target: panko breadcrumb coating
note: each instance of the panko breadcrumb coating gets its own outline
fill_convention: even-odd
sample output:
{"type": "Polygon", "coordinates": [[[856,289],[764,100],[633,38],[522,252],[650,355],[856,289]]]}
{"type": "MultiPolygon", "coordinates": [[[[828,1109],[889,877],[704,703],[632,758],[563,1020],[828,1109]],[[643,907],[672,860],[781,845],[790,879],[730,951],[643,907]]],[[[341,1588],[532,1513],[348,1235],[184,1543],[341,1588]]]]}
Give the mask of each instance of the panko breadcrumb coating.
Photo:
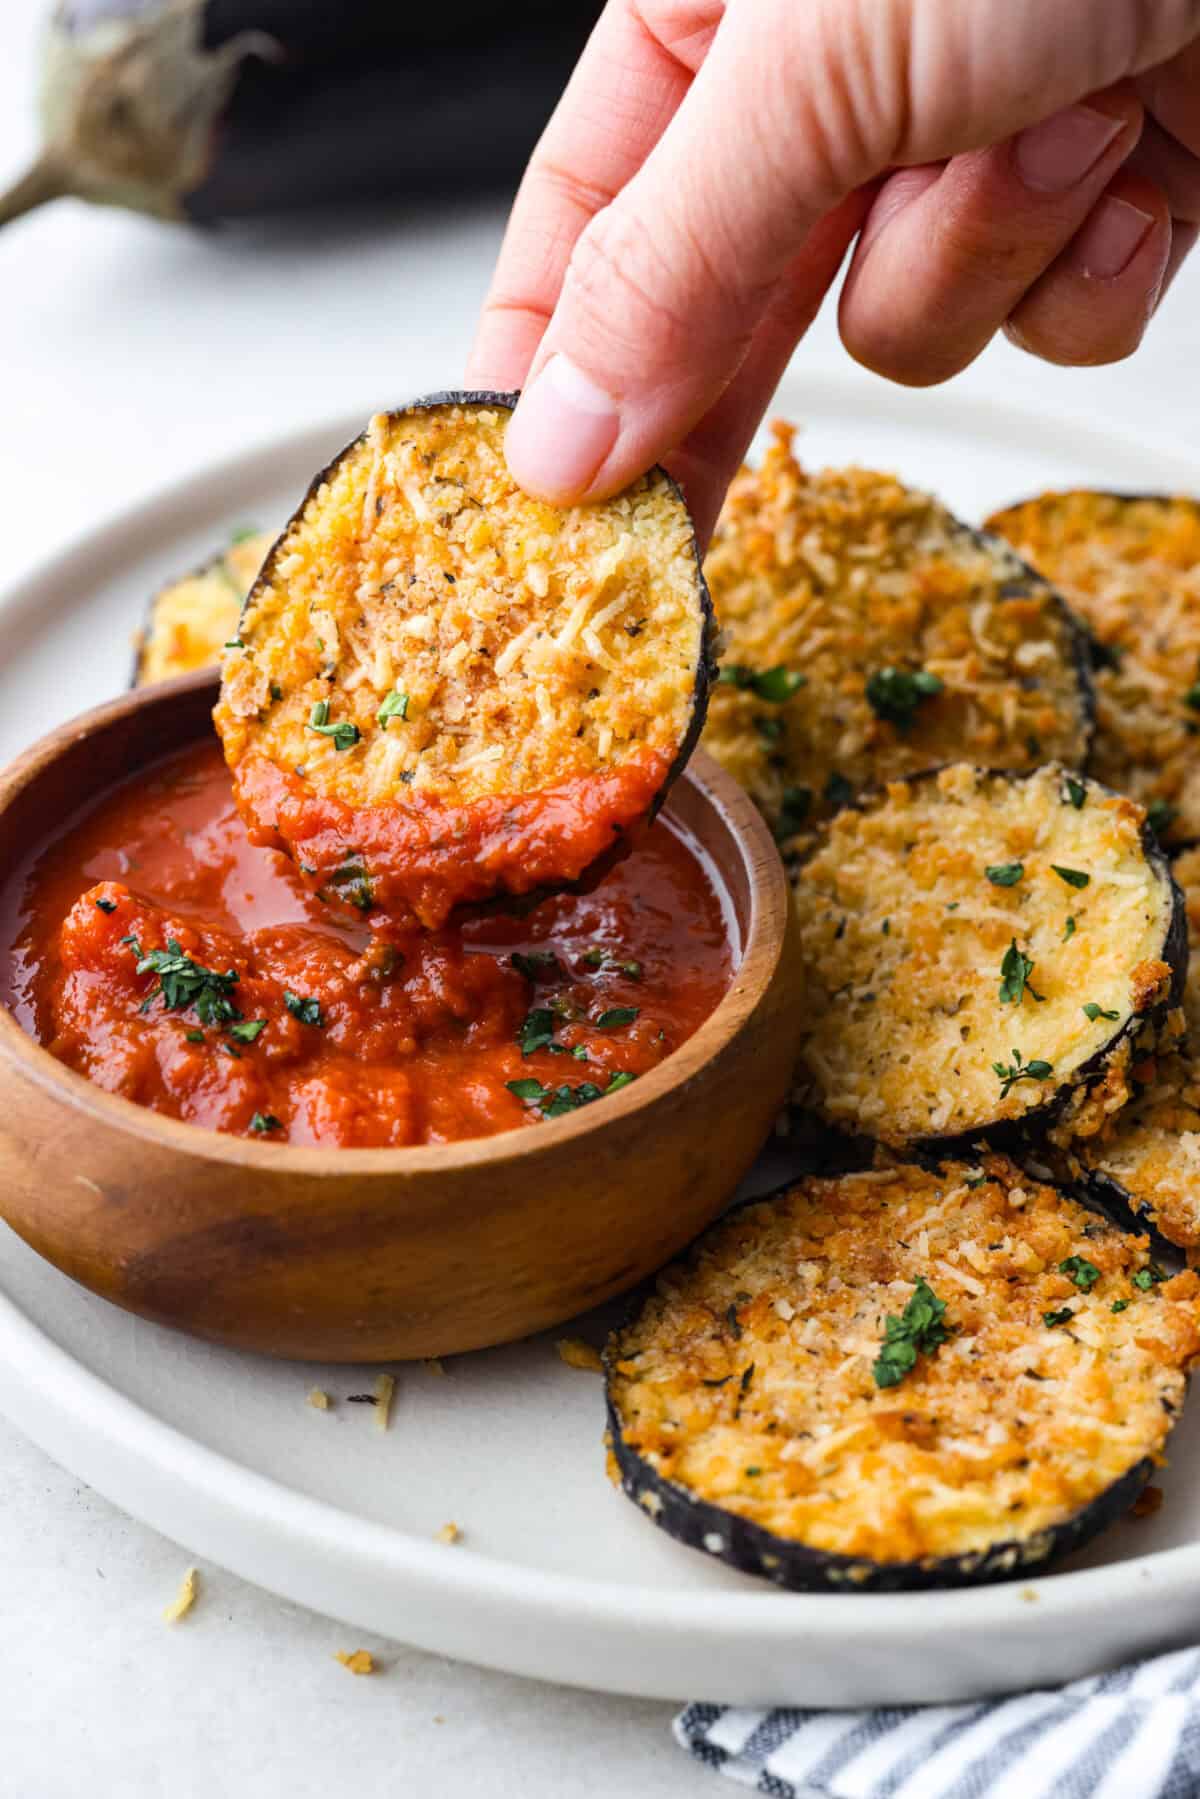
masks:
{"type": "Polygon", "coordinates": [[[1135,1060],[1130,1071],[1134,1098],[1093,1137],[1069,1144],[1056,1169],[1062,1178],[1089,1182],[1100,1198],[1120,1196],[1136,1216],[1152,1223],[1167,1241],[1194,1254],[1200,1250],[1200,883],[1200,850],[1190,850],[1177,857],[1172,870],[1184,893],[1188,916],[1190,959],[1183,1006],[1184,1041],[1135,1060]],[[1114,1182],[1119,1195],[1106,1186],[1114,1182]]]}
{"type": "Polygon", "coordinates": [[[898,1146],[1056,1118],[1077,1135],[1127,1099],[1134,1048],[1178,1000],[1186,946],[1182,906],[1137,804],[1053,766],[1019,777],[959,765],[889,788],[830,820],[796,871],[794,891],[804,969],[807,1028],[799,1057],[816,1110],[833,1126],[898,1146]]]}
{"type": "Polygon", "coordinates": [[[1200,838],[1200,501],[1186,497],[1141,497],[1080,490],[1045,494],[993,514],[986,528],[1003,536],[1066,595],[1089,626],[1098,647],[1096,736],[1090,765],[1097,778],[1145,804],[1165,841],[1178,845],[1200,838]]]}
{"type": "Polygon", "coordinates": [[[168,584],[153,598],[145,625],[138,637],[134,685],[141,686],[218,664],[225,644],[237,636],[239,616],[246,597],[274,539],[273,532],[252,532],[241,535],[196,572],[168,584]]]}
{"type": "Polygon", "coordinates": [[[515,486],[504,459],[505,396],[438,396],[380,416],[318,479],[269,558],[247,601],[236,646],[226,651],[216,720],[242,812],[260,839],[286,848],[319,889],[334,887],[347,866],[355,870],[354,889],[389,916],[438,926],[452,904],[562,885],[577,878],[655,809],[700,732],[710,675],[711,612],[686,507],[670,478],[655,469],[606,503],[561,510],[531,499],[515,486]]]}
{"type": "Polygon", "coordinates": [[[1200,1277],[1189,1271],[1169,1280],[1149,1265],[1146,1244],[994,1155],[978,1163],[895,1167],[800,1183],[773,1197],[735,1209],[659,1276],[656,1292],[606,1347],[612,1447],[625,1492],[661,1527],[700,1549],[788,1587],[933,1586],[1019,1573],[1075,1546],[1129,1506],[1162,1452],[1200,1350],[1200,1277]],[[941,1312],[937,1330],[888,1366],[885,1347],[922,1281],[941,1312]]]}
{"type": "Polygon", "coordinates": [[[827,815],[859,789],[955,760],[1025,770],[1052,760],[1078,767],[1088,750],[1091,700],[1084,637],[1062,599],[1003,545],[966,528],[934,499],[885,474],[852,468],[808,474],[792,454],[792,427],[780,423],[759,467],[742,469],[730,489],[705,566],[724,646],[721,676],[711,696],[704,746],[748,789],[785,843],[807,824],[827,815]]]}

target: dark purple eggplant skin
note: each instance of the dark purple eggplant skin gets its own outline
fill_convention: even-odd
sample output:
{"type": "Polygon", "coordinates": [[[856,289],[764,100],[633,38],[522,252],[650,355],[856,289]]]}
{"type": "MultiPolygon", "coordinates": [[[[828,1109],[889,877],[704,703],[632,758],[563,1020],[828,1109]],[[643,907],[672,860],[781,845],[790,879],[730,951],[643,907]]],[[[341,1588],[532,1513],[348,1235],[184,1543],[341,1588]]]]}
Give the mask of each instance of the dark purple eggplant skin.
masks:
{"type": "MultiPolygon", "coordinates": [[[[601,11],[601,0],[528,0],[516,9],[502,0],[462,0],[453,8],[418,7],[391,0],[188,0],[196,9],[199,49],[214,58],[232,45],[237,65],[199,171],[189,175],[189,189],[159,195],[166,212],[204,225],[309,209],[400,201],[427,206],[451,195],[509,191],[519,178],[601,11]]],[[[53,20],[58,34],[80,41],[104,24],[144,29],[156,47],[155,14],[165,12],[167,0],[59,0],[53,20]]],[[[40,189],[12,209],[11,216],[56,195],[40,189]]]]}
{"type": "Polygon", "coordinates": [[[887,1564],[821,1551],[776,1535],[709,1502],[698,1499],[685,1488],[660,1476],[623,1441],[618,1414],[610,1396],[606,1401],[612,1449],[620,1473],[622,1490],[654,1524],[680,1543],[710,1555],[741,1572],[762,1577],[787,1590],[812,1592],[891,1593],[972,1586],[1030,1577],[1084,1545],[1128,1511],[1154,1471],[1151,1458],[1141,1460],[1091,1504],[1058,1525],[1023,1541],[1010,1540],[958,1556],[887,1564]],[[658,1510],[646,1508],[646,1495],[658,1500],[658,1510]],[[710,1548],[711,1541],[720,1537],[721,1549],[710,1548]]]}
{"type": "Polygon", "coordinates": [[[1086,626],[1060,591],[1029,564],[1017,556],[1015,550],[1002,537],[955,520],[959,530],[986,553],[1017,562],[1023,572],[1003,584],[1002,597],[1012,599],[1049,592],[1055,610],[1067,631],[1071,664],[1078,685],[1085,750],[1082,766],[1086,768],[1096,729],[1096,697],[1092,674],[1093,669],[1092,638],[1086,626]]]}
{"type": "Polygon", "coordinates": [[[1056,1179],[1055,1183],[1081,1204],[1100,1213],[1120,1229],[1134,1235],[1148,1237],[1152,1254],[1170,1263],[1180,1266],[1183,1251],[1164,1236],[1153,1219],[1121,1183],[1099,1169],[1085,1170],[1079,1177],[1056,1179]]]}
{"type": "MultiPolygon", "coordinates": [[[[646,826],[658,816],[673,785],[697,747],[705,722],[710,691],[718,672],[715,650],[717,627],[713,605],[703,571],[702,553],[693,527],[691,545],[696,571],[697,597],[702,619],[701,648],[695,675],[693,705],[688,727],[645,820],[646,826]]],[[[628,852],[632,833],[622,833],[607,852],[598,857],[579,880],[552,889],[537,889],[520,896],[505,895],[469,908],[471,917],[497,910],[519,914],[533,909],[552,892],[587,893],[628,852]]],[[[393,417],[459,406],[483,406],[512,412],[520,397],[520,391],[440,390],[387,409],[387,416],[393,417]]],[[[296,520],[343,460],[365,440],[365,430],[333,457],[329,464],[315,475],[289,521],[268,552],[258,576],[242,607],[243,620],[261,586],[271,578],[281,545],[296,520]]],[[[657,465],[648,472],[663,477],[691,520],[681,487],[666,471],[657,465]]]]}
{"type": "MultiPolygon", "coordinates": [[[[987,1150],[1008,1154],[1018,1163],[1034,1154],[1079,1091],[1090,1089],[1102,1078],[1111,1059],[1123,1043],[1149,1024],[1160,1025],[1182,1002],[1188,967],[1188,923],[1185,897],[1173,875],[1170,861],[1149,823],[1144,821],[1139,834],[1146,859],[1161,882],[1168,886],[1172,906],[1160,955],[1171,970],[1171,983],[1166,997],[1148,1012],[1131,1015],[1075,1073],[1069,1085],[1061,1087],[1047,1101],[1016,1118],[984,1122],[966,1133],[918,1138],[905,1145],[905,1153],[920,1159],[972,1159],[987,1150]]],[[[841,810],[865,810],[884,790],[875,787],[858,792],[841,810]]],[[[1038,770],[1024,772],[978,768],[979,775],[1016,782],[1032,777],[1038,770]]],[[[933,780],[943,771],[941,766],[906,777],[908,785],[933,780]]],[[[1110,797],[1120,797],[1091,777],[1076,775],[1092,790],[1110,797]]],[[[802,868],[804,856],[795,863],[802,868]]]]}
{"type": "Polygon", "coordinates": [[[252,58],[244,62],[219,132],[207,176],[184,201],[186,213],[199,224],[296,211],[318,205],[399,201],[421,204],[463,192],[509,190],[519,177],[599,14],[599,0],[570,0],[553,8],[544,1],[515,10],[487,0],[438,12],[382,0],[208,0],[205,40],[215,48],[241,31],[262,30],[277,38],[286,54],[278,63],[252,58]]]}

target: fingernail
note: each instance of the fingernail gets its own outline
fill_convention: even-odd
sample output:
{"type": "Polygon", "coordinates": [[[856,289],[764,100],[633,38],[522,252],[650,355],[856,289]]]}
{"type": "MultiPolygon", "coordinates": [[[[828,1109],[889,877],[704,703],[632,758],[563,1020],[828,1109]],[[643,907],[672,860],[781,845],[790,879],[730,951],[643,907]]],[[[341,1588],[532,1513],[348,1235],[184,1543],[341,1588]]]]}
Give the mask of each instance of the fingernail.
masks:
{"type": "Polygon", "coordinates": [[[1038,191],[1053,193],[1066,191],[1081,181],[1125,128],[1126,122],[1083,105],[1076,105],[1059,112],[1020,133],[1015,140],[1014,152],[1018,171],[1026,186],[1038,191]]]}
{"type": "Polygon", "coordinates": [[[511,474],[524,489],[551,500],[572,500],[587,491],[615,443],[619,427],[619,412],[612,398],[561,352],[553,355],[520,400],[506,431],[505,451],[511,474]]]}
{"type": "Polygon", "coordinates": [[[1112,279],[1121,273],[1131,260],[1155,223],[1154,217],[1127,201],[1107,195],[1099,203],[1071,243],[1069,255],[1084,275],[1099,279],[1112,279]]]}

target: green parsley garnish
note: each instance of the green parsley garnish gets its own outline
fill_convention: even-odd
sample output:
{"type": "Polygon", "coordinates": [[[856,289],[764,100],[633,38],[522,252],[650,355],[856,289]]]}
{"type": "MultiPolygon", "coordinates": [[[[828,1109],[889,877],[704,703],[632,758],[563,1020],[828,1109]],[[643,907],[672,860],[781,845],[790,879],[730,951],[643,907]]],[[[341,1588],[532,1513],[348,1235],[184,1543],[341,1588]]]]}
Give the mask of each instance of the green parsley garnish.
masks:
{"type": "Polygon", "coordinates": [[[875,1384],[882,1389],[895,1386],[915,1367],[918,1353],[931,1353],[949,1338],[950,1330],[943,1322],[947,1305],[936,1296],[923,1278],[918,1276],[912,1296],[900,1316],[888,1315],[885,1320],[884,1341],[872,1369],[875,1384]]]}
{"type": "Polygon", "coordinates": [[[1164,834],[1177,816],[1177,808],[1162,799],[1156,799],[1147,807],[1146,820],[1151,829],[1158,835],[1164,834]]]}
{"type": "Polygon", "coordinates": [[[1084,889],[1090,884],[1090,875],[1086,872],[1051,864],[1052,869],[1055,874],[1068,885],[1076,889],[1084,889]]]}
{"type": "Polygon", "coordinates": [[[1086,786],[1071,776],[1067,776],[1064,783],[1066,800],[1073,808],[1079,810],[1083,808],[1086,798],[1086,786]]]}
{"type": "Polygon", "coordinates": [[[810,788],[802,786],[787,786],[783,792],[774,831],[776,840],[781,842],[797,834],[802,828],[811,808],[813,795],[810,788]]]}
{"type": "Polygon", "coordinates": [[[599,1029],[613,1029],[632,1024],[640,1015],[640,1007],[614,1007],[601,1012],[594,1022],[599,1029]]]}
{"type": "MultiPolygon", "coordinates": [[[[340,901],[351,904],[365,914],[371,910],[374,903],[372,878],[361,863],[349,863],[336,870],[329,879],[340,901]],[[343,888],[350,888],[350,892],[343,892],[343,888]]],[[[326,898],[325,892],[319,892],[318,897],[326,898]]]]}
{"type": "Polygon", "coordinates": [[[530,952],[514,952],[510,958],[511,964],[516,971],[532,983],[536,983],[539,979],[554,979],[561,971],[557,956],[551,951],[532,951],[530,952]]]}
{"type": "Polygon", "coordinates": [[[1086,1293],[1101,1277],[1101,1271],[1085,1258],[1078,1255],[1073,1255],[1059,1262],[1059,1272],[1069,1276],[1080,1290],[1086,1293]]]}
{"type": "Polygon", "coordinates": [[[235,547],[247,541],[251,538],[259,534],[259,528],[255,525],[251,524],[236,527],[231,534],[231,545],[235,547]]]}
{"type": "Polygon", "coordinates": [[[999,1062],[992,1063],[993,1070],[1002,1084],[1000,1098],[1006,1098],[1012,1086],[1021,1080],[1045,1081],[1053,1072],[1053,1064],[1038,1058],[1024,1064],[1019,1050],[1012,1048],[1013,1061],[1009,1066],[999,1062]]]}
{"type": "Polygon", "coordinates": [[[283,997],[286,1010],[301,1023],[323,1029],[325,1021],[320,1002],[314,997],[302,997],[285,988],[283,997]]]}
{"type": "Polygon", "coordinates": [[[839,810],[848,804],[853,798],[854,788],[848,779],[835,770],[828,777],[824,790],[824,799],[832,809],[839,810]]]}
{"type": "Polygon", "coordinates": [[[231,640],[227,640],[222,646],[227,649],[243,649],[245,646],[243,640],[239,637],[231,640]]]}
{"type": "Polygon", "coordinates": [[[265,1133],[281,1129],[281,1122],[273,1114],[265,1114],[256,1111],[253,1115],[250,1122],[250,1129],[257,1133],[265,1133]]]}
{"type": "Polygon", "coordinates": [[[242,1015],[229,996],[240,978],[233,968],[223,973],[205,968],[183,952],[177,940],[170,938],[166,948],[143,953],[139,940],[132,934],[122,940],[137,957],[136,973],[155,973],[159,977],[144,1003],[144,1010],[159,993],[167,1010],[185,1010],[192,1007],[203,1024],[218,1025],[241,1019],[242,1015]]]}
{"type": "Polygon", "coordinates": [[[204,1044],[206,1039],[203,1031],[195,1029],[187,1031],[185,1035],[188,1042],[195,1044],[204,1044]]]}
{"type": "Polygon", "coordinates": [[[1116,1314],[1124,1311],[1128,1307],[1129,1301],[1124,1299],[1119,1299],[1114,1301],[1111,1307],[1112,1313],[1116,1314]]]}
{"type": "Polygon", "coordinates": [[[1042,1316],[1044,1325],[1048,1328],[1054,1328],[1063,1324],[1073,1318],[1074,1314],[1070,1307],[1065,1307],[1058,1310],[1044,1312],[1042,1316]]]}
{"type": "Polygon", "coordinates": [[[517,1041],[524,1056],[528,1056],[552,1044],[559,1020],[555,1012],[547,1007],[536,1007],[528,1012],[517,1033],[517,1041]]]}
{"type": "Polygon", "coordinates": [[[523,1100],[536,1101],[549,1091],[540,1081],[532,1077],[525,1077],[506,1083],[507,1088],[517,1097],[523,1100]]]}
{"type": "Polygon", "coordinates": [[[545,1085],[536,1079],[524,1078],[506,1083],[507,1089],[524,1102],[537,1106],[545,1118],[552,1118],[567,1114],[629,1084],[636,1077],[626,1074],[614,1074],[605,1089],[601,1089],[595,1082],[585,1081],[573,1088],[565,1083],[556,1088],[545,1085]]]}
{"type": "Polygon", "coordinates": [[[1020,1005],[1026,990],[1035,1001],[1041,1003],[1044,997],[1034,990],[1029,979],[1034,967],[1034,960],[1018,949],[1014,937],[1002,960],[999,998],[1002,1003],[1012,1003],[1020,1005]]]}
{"type": "Polygon", "coordinates": [[[111,914],[117,910],[117,903],[111,900],[104,898],[99,898],[94,902],[97,908],[106,914],[111,914]]]}
{"type": "Polygon", "coordinates": [[[407,719],[411,699],[408,694],[394,688],[385,698],[376,715],[377,721],[386,732],[389,721],[395,717],[403,721],[407,719]]]}
{"type": "Polygon", "coordinates": [[[1074,916],[1068,916],[1063,937],[1063,941],[1067,941],[1072,937],[1076,930],[1076,920],[1074,916]]]}
{"type": "Polygon", "coordinates": [[[759,716],[754,721],[755,729],[763,742],[767,744],[776,744],[783,738],[785,728],[783,719],[775,716],[759,716]]]}
{"type": "Polygon", "coordinates": [[[329,737],[333,742],[335,750],[339,752],[347,751],[359,742],[360,736],[357,726],[347,720],[333,725],[329,723],[329,701],[322,700],[314,703],[306,728],[313,733],[329,737]]]}
{"type": "Polygon", "coordinates": [[[1143,1292],[1149,1291],[1152,1287],[1165,1281],[1170,1277],[1156,1264],[1152,1262],[1145,1267],[1135,1272],[1131,1278],[1133,1285],[1143,1292]]]}
{"type": "Polygon", "coordinates": [[[1024,873],[1024,864],[1018,860],[1007,863],[987,866],[984,872],[989,882],[1000,887],[1011,887],[1021,880],[1024,873]]]}
{"type": "Polygon", "coordinates": [[[1103,1008],[1096,1002],[1085,1002],[1082,1008],[1083,1012],[1090,1022],[1095,1022],[1101,1019],[1108,1020],[1115,1020],[1119,1018],[1119,1012],[1115,1010],[1107,1010],[1103,1008]]]}
{"type": "Polygon", "coordinates": [[[1200,681],[1196,681],[1183,695],[1183,703],[1192,710],[1200,710],[1200,681]]]}
{"type": "Polygon", "coordinates": [[[619,961],[609,951],[594,947],[586,951],[580,959],[585,966],[594,969],[609,968],[617,971],[638,982],[643,979],[643,965],[638,961],[619,961]]]}
{"type": "Polygon", "coordinates": [[[782,704],[802,686],[806,684],[806,676],[781,664],[764,671],[757,671],[744,664],[733,663],[722,666],[717,683],[752,692],[761,700],[774,704],[782,704]]]}
{"type": "Polygon", "coordinates": [[[903,732],[911,727],[917,711],[924,702],[942,692],[945,684],[939,676],[924,670],[905,670],[888,666],[875,672],[868,679],[865,690],[866,698],[878,717],[891,723],[903,732]]]}
{"type": "Polygon", "coordinates": [[[611,1093],[631,1084],[637,1077],[634,1073],[626,1071],[620,1071],[611,1075],[606,1092],[611,1093]]]}
{"type": "Polygon", "coordinates": [[[239,1043],[252,1044],[266,1027],[267,1019],[258,1019],[239,1022],[231,1025],[229,1035],[239,1043]]]}

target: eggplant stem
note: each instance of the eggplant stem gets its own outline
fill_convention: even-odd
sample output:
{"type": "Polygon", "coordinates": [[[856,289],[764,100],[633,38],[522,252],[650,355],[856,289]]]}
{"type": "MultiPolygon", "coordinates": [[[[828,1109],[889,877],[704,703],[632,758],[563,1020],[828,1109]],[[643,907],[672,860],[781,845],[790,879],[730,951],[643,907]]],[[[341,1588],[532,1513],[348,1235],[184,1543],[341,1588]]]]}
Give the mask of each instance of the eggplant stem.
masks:
{"type": "Polygon", "coordinates": [[[54,157],[44,153],[16,183],[0,196],[0,226],[6,225],[41,206],[66,195],[70,190],[60,165],[54,157]]]}

